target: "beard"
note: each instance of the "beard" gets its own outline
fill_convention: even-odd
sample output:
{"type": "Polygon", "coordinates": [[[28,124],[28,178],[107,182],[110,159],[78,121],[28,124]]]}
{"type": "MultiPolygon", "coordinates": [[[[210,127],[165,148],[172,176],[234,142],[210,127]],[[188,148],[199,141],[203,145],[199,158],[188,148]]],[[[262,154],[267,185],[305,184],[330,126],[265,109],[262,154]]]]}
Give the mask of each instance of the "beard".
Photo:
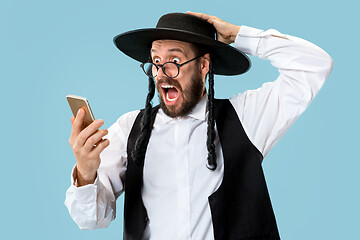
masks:
{"type": "Polygon", "coordinates": [[[161,81],[177,87],[181,95],[183,100],[180,107],[176,110],[177,106],[166,105],[162,96],[161,95],[161,87],[159,87],[161,82],[158,82],[157,87],[158,95],[160,102],[160,106],[166,115],[173,118],[177,117],[181,117],[186,115],[190,113],[201,99],[205,92],[204,84],[201,77],[200,73],[195,75],[191,78],[190,84],[183,89],[182,89],[180,84],[175,80],[168,78],[161,81]]]}

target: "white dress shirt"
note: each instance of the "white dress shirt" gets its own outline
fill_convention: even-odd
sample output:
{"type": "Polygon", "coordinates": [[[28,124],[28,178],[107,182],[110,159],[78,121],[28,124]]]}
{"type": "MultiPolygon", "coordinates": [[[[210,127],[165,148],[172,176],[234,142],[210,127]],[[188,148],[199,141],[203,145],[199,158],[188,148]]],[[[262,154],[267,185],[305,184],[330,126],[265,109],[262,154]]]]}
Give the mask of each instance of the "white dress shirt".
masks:
{"type": "MultiPolygon", "coordinates": [[[[206,167],[207,161],[206,133],[207,129],[206,95],[188,116],[179,118],[170,118],[160,109],[156,118],[146,154],[144,169],[142,197],[149,217],[149,224],[146,229],[144,239],[214,239],[210,208],[208,202],[208,197],[221,185],[223,174],[223,157],[218,138],[216,138],[218,168],[212,172],[206,167]]],[[[230,98],[247,135],[256,148],[265,156],[308,106],[323,85],[331,70],[333,63],[331,57],[316,45],[299,38],[282,34],[273,29],[265,31],[241,25],[234,46],[247,54],[270,60],[272,65],[279,69],[280,75],[275,81],[265,83],[259,88],[241,93],[230,98]]],[[[81,229],[106,228],[115,217],[116,198],[124,191],[123,179],[126,171],[127,157],[127,140],[134,121],[139,111],[133,111],[122,116],[109,128],[107,137],[111,144],[100,154],[101,162],[95,183],[80,187],[75,187],[76,171],[72,173],[72,183],[67,191],[65,203],[72,217],[81,229]]]]}

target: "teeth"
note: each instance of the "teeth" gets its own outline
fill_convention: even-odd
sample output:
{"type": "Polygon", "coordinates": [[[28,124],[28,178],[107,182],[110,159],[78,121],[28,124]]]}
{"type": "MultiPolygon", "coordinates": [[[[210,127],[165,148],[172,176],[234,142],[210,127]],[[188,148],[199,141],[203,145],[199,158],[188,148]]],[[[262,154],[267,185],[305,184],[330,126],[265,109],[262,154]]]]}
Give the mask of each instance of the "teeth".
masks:
{"type": "Polygon", "coordinates": [[[166,94],[166,99],[170,102],[174,101],[178,98],[170,99],[167,92],[166,94]]]}
{"type": "Polygon", "coordinates": [[[174,86],[170,85],[163,85],[160,87],[165,88],[174,88],[174,86]]]}

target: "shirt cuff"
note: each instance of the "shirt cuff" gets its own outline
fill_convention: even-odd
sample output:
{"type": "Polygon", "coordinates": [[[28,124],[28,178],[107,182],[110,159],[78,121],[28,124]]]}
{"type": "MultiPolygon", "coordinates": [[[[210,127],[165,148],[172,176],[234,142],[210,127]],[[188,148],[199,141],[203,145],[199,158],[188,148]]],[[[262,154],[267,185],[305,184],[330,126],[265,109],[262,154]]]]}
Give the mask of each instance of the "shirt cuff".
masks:
{"type": "Polygon", "coordinates": [[[260,37],[261,33],[265,31],[258,29],[242,25],[235,39],[234,46],[241,51],[247,54],[254,55],[256,55],[258,46],[259,45],[260,37]]]}
{"type": "Polygon", "coordinates": [[[83,203],[83,204],[92,202],[96,202],[98,193],[99,193],[100,187],[100,182],[97,173],[97,176],[93,184],[89,184],[82,186],[78,187],[76,183],[77,181],[77,172],[76,165],[75,165],[72,171],[72,175],[71,180],[73,190],[75,197],[79,203],[83,203]]]}
{"type": "Polygon", "coordinates": [[[270,37],[268,36],[275,37],[284,39],[288,39],[287,35],[281,33],[274,29],[270,29],[266,31],[259,29],[246,26],[242,25],[238,33],[234,43],[235,47],[241,51],[251,55],[255,56],[259,54],[259,43],[262,37],[270,37]]]}

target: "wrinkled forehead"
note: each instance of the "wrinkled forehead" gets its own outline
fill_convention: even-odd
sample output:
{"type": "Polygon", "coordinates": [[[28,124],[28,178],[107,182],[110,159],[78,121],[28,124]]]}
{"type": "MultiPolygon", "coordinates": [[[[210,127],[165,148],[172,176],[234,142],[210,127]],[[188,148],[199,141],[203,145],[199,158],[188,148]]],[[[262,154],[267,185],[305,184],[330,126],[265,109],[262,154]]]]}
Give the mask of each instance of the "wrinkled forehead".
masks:
{"type": "Polygon", "coordinates": [[[195,48],[194,44],[187,42],[176,40],[157,40],[152,43],[151,51],[151,55],[155,54],[164,54],[176,52],[179,54],[183,54],[186,57],[192,57],[194,54],[195,48]]]}

